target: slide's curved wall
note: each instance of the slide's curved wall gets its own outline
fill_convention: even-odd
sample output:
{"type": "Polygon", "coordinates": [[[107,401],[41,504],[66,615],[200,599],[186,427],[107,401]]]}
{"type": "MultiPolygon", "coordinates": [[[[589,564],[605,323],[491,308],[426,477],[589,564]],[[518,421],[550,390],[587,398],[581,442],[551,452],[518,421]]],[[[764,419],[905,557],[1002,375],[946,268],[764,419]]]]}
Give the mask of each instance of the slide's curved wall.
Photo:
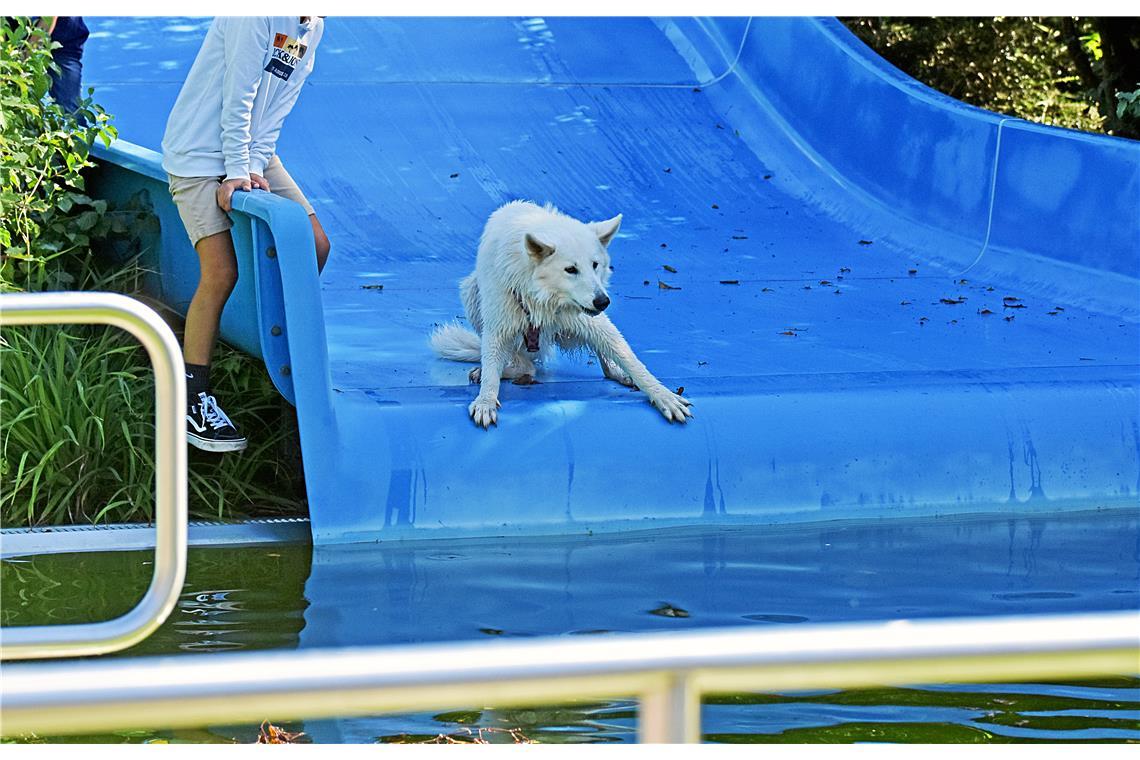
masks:
{"type": "MultiPolygon", "coordinates": [[[[228,306],[222,334],[263,358],[283,393],[298,403],[314,533],[320,542],[457,534],[592,531],[680,523],[820,519],[989,510],[1032,511],[1136,504],[1140,486],[1137,379],[1140,362],[1140,148],[1136,143],[1045,128],[962,105],[929,90],[885,64],[833,19],[330,19],[311,80],[283,130],[278,152],[316,208],[333,242],[333,256],[318,285],[303,231],[286,203],[253,192],[235,204],[243,283],[228,306]],[[551,202],[583,220],[626,215],[614,245],[613,318],[654,373],[693,399],[697,418],[687,427],[671,427],[637,394],[607,381],[587,359],[565,358],[544,369],[541,386],[505,387],[499,428],[479,431],[466,418],[468,366],[436,360],[425,342],[433,325],[462,315],[455,283],[470,270],[481,225],[499,204],[519,197],[551,202]]],[[[208,24],[207,20],[93,19],[85,72],[127,141],[104,152],[103,193],[125,197],[146,185],[161,223],[161,292],[177,309],[192,294],[197,262],[161,189],[155,154],[167,114],[208,24]]]]}
{"type": "MultiPolygon", "coordinates": [[[[751,36],[742,50],[736,78],[748,99],[784,128],[803,156],[831,175],[844,198],[834,205],[850,207],[854,199],[863,199],[867,221],[880,211],[884,229],[940,251],[936,254],[973,270],[1007,276],[1022,272],[1037,287],[1136,317],[1136,284],[1110,276],[1140,277],[1140,151],[1136,142],[1046,127],[975,108],[937,93],[894,69],[834,19],[805,23],[798,19],[765,20],[765,34],[751,36]],[[1034,258],[1036,267],[1024,266],[1022,257],[1034,258]],[[928,238],[921,226],[933,227],[928,238]]],[[[723,102],[736,104],[742,99],[731,93],[723,102]]]]}

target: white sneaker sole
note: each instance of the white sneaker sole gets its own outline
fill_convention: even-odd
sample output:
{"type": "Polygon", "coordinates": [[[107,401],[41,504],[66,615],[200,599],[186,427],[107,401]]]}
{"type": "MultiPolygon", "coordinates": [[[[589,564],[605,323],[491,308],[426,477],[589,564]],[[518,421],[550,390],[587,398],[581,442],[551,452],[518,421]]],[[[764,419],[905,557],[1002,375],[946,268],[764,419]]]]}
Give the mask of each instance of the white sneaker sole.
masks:
{"type": "Polygon", "coordinates": [[[247,439],[243,438],[229,441],[220,441],[208,439],[200,437],[187,430],[187,440],[189,444],[201,450],[210,452],[221,453],[241,451],[247,447],[247,439]]]}

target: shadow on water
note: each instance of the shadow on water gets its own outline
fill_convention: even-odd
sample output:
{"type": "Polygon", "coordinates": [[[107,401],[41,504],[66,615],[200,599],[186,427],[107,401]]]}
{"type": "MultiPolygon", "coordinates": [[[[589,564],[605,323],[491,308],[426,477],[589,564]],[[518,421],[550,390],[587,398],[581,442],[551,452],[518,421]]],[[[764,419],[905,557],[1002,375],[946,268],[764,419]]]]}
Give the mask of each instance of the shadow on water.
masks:
{"type": "MultiPolygon", "coordinates": [[[[1060,516],[954,518],[664,531],[604,536],[428,541],[318,548],[301,545],[192,549],[186,588],[172,617],[148,640],[119,656],[491,639],[516,636],[588,635],[715,626],[774,626],[876,619],[1137,609],[1140,584],[1137,514],[1133,510],[1060,516]]],[[[943,686],[786,694],[708,695],[703,702],[705,740],[717,742],[853,742],[1140,741],[1140,681],[1131,675],[1097,682],[943,686]]],[[[280,724],[317,742],[623,742],[635,739],[636,704],[620,701],[522,709],[479,709],[280,724]]],[[[0,570],[4,625],[86,622],[121,615],[143,594],[151,572],[149,552],[9,557],[0,570]]],[[[124,732],[62,741],[254,741],[257,726],[217,726],[198,730],[124,732]]]]}

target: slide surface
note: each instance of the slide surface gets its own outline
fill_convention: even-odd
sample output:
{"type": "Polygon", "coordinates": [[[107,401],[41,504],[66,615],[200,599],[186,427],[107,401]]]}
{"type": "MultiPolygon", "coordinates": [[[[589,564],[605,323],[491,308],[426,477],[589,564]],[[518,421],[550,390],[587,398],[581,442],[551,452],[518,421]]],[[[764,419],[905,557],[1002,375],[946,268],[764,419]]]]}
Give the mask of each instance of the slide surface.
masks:
{"type": "MultiPolygon", "coordinates": [[[[277,153],[313,204],[333,244],[330,263],[318,281],[301,208],[256,191],[241,199],[235,218],[241,280],[222,323],[225,339],[257,355],[298,410],[314,537],[319,542],[628,530],[677,524],[760,523],[991,511],[1032,512],[1136,505],[1140,488],[1140,144],[1039,126],[966,106],[906,78],[831,19],[329,18],[309,83],[282,131],[277,153]],[[594,356],[560,357],[530,386],[503,385],[498,427],[481,431],[467,417],[470,366],[437,359],[426,342],[434,325],[463,317],[456,283],[472,269],[482,223],[499,205],[517,198],[548,202],[583,221],[625,215],[613,256],[610,316],[651,371],[693,401],[694,421],[669,425],[640,394],[603,378],[594,356]]],[[[209,23],[205,19],[93,18],[83,76],[120,128],[97,185],[109,197],[143,196],[160,221],[148,245],[159,273],[154,288],[175,309],[185,309],[197,279],[197,263],[168,196],[156,153],[167,116],[209,23]]]]}

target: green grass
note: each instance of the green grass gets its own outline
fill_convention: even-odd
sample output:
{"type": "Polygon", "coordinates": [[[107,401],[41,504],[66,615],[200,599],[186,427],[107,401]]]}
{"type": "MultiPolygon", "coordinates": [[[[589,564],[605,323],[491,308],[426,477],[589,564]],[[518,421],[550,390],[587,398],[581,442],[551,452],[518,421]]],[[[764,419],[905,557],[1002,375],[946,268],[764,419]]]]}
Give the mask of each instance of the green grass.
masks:
{"type": "MultiPolygon", "coordinates": [[[[99,326],[25,326],[5,328],[0,337],[0,522],[6,527],[113,522],[149,521],[154,515],[154,378],[145,352],[133,337],[117,329],[99,326]]],[[[218,455],[191,449],[188,485],[191,515],[197,518],[221,519],[304,513],[296,415],[281,398],[259,361],[222,346],[215,364],[216,390],[250,439],[250,447],[238,454],[218,455]]],[[[141,274],[136,266],[101,265],[90,254],[78,257],[76,280],[87,288],[131,293],[141,274]]]]}

